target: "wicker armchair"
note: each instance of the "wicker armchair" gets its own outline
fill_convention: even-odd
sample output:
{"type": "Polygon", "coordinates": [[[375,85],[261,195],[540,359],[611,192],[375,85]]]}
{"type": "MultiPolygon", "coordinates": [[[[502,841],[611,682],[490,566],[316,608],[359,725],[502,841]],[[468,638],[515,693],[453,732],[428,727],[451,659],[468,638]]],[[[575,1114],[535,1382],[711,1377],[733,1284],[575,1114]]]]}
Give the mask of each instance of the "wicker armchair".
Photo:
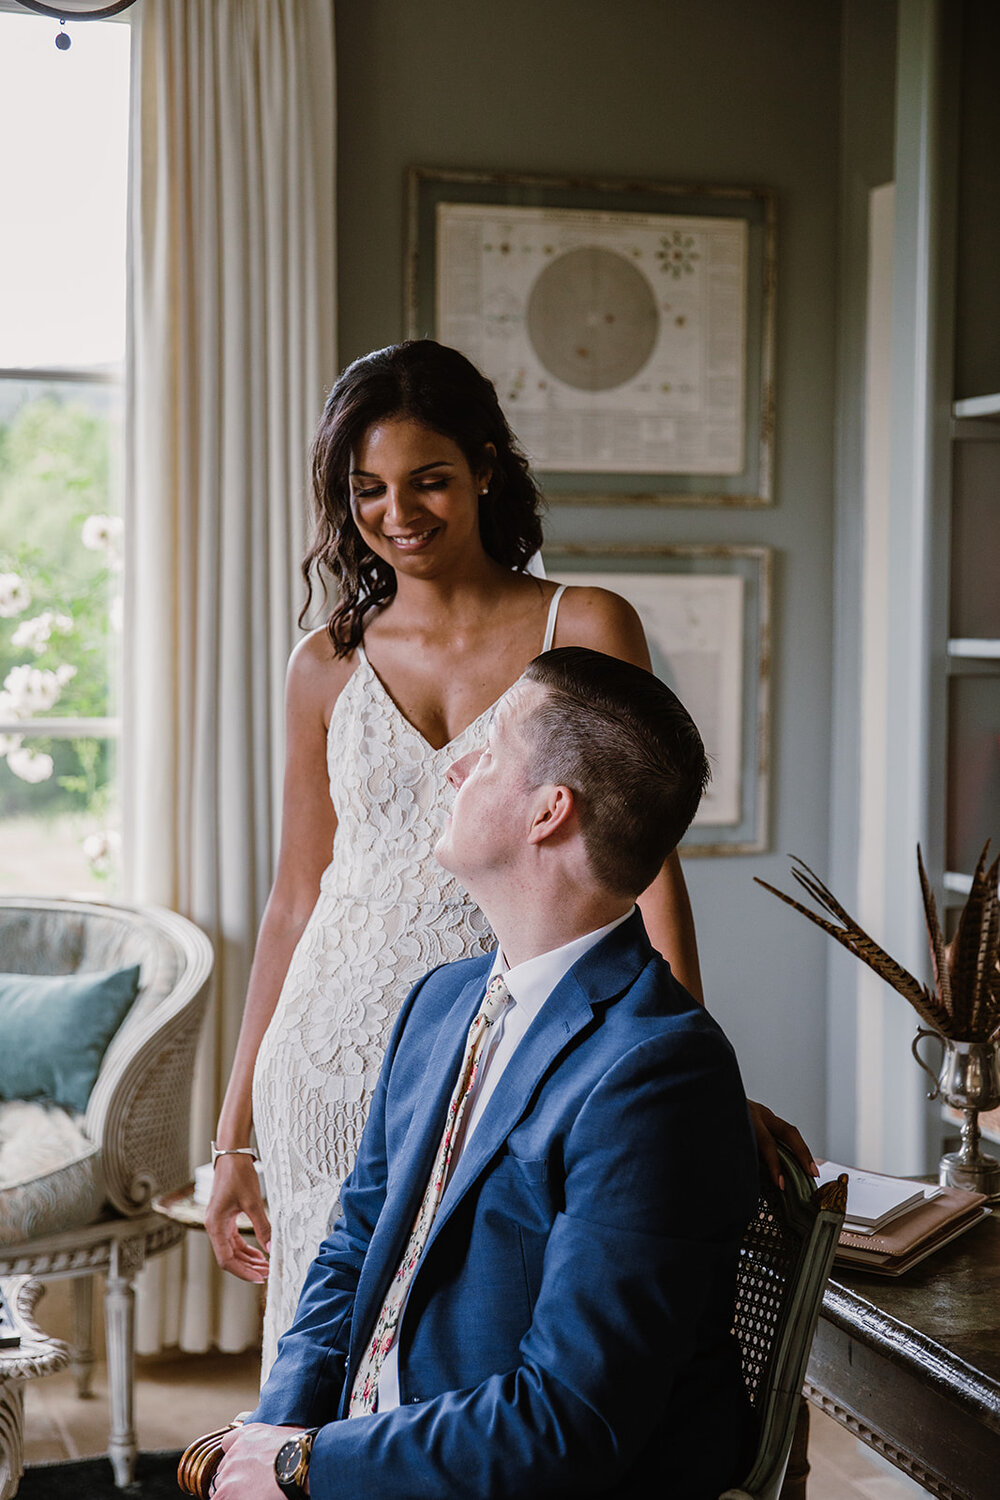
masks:
{"type": "Polygon", "coordinates": [[[185,1230],[151,1210],[153,1196],[181,1185],[189,1179],[189,1113],[195,1049],[206,1006],[213,955],[208,938],[188,920],[162,909],[40,897],[0,898],[0,971],[47,974],[82,973],[141,965],[138,995],[106,1052],[83,1120],[83,1132],[93,1146],[84,1165],[98,1174],[94,1212],[81,1214],[79,1191],[62,1225],[53,1222],[53,1197],[59,1189],[44,1183],[45,1228],[16,1244],[0,1243],[0,1276],[29,1275],[42,1279],[74,1279],[74,1346],[72,1362],[81,1396],[87,1393],[92,1362],[92,1285],[95,1272],[106,1273],[105,1311],[111,1416],[109,1453],[119,1487],[131,1482],[136,1450],[133,1416],[134,1336],[134,1281],[146,1258],[178,1242],[185,1230]]]}
{"type": "Polygon", "coordinates": [[[784,1147],[778,1147],[786,1189],[782,1192],[762,1176],[760,1203],[741,1246],[737,1285],[735,1329],[741,1350],[743,1375],[758,1421],[759,1441],[750,1472],[740,1487],[727,1490],[719,1500],[777,1500],[785,1475],[812,1341],[846,1209],[846,1177],[817,1190],[813,1181],[784,1147]]]}

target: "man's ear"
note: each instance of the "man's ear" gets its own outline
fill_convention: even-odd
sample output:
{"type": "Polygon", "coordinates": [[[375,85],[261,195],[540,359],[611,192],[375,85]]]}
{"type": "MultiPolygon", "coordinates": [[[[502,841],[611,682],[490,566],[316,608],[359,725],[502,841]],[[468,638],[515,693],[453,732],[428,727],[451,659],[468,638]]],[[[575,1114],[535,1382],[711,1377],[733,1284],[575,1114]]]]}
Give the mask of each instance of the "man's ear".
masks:
{"type": "Polygon", "coordinates": [[[537,799],[534,803],[528,837],[528,843],[537,844],[559,831],[565,832],[576,813],[575,800],[572,790],[564,785],[550,784],[537,788],[537,799]]]}

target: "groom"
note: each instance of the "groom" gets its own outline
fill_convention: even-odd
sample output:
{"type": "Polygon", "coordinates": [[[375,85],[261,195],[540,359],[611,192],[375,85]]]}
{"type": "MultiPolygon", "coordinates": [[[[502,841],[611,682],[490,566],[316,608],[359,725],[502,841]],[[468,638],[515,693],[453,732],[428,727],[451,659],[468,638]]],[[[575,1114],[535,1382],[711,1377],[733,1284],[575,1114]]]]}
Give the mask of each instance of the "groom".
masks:
{"type": "Polygon", "coordinates": [[[310,1495],[317,1500],[409,1500],[413,1497],[668,1497],[708,1500],[740,1477],[751,1428],[732,1325],[738,1246],[759,1191],[755,1154],[738,1067],[721,1029],[678,983],[648,941],[635,902],[690,824],[709,774],[699,732],[673,693],[648,672],[589,650],[565,647],[537,658],[497,707],[486,746],[452,765],[455,807],[436,854],[483,908],[499,940],[497,954],[441,967],[413,988],[393,1031],[355,1166],[341,1193],[342,1217],[320,1248],[255,1414],[226,1438],[215,1500],[310,1495]]]}

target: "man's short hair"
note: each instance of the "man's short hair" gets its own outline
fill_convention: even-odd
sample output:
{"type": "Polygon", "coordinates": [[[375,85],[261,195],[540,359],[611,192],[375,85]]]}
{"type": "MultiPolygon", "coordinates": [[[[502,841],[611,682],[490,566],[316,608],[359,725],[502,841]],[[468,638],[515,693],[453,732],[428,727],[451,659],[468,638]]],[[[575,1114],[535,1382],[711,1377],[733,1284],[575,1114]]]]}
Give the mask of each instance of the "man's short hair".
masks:
{"type": "Polygon", "coordinates": [[[650,884],[689,826],[711,776],[699,730],[674,692],[651,672],[594,650],[564,646],[534,658],[523,677],[547,690],[547,698],[529,713],[521,728],[530,750],[528,770],[532,785],[567,785],[577,801],[584,844],[595,877],[614,894],[637,896],[650,884]]]}

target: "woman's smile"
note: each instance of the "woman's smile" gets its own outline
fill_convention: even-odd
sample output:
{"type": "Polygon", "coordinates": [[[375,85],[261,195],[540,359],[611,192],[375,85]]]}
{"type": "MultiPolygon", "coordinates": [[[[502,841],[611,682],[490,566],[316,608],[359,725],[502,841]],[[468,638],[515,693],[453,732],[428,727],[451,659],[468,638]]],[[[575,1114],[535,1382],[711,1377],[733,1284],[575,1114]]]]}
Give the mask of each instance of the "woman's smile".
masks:
{"type": "Polygon", "coordinates": [[[409,553],[422,550],[441,528],[433,527],[427,530],[413,533],[395,534],[383,533],[387,541],[398,550],[409,553]]]}

